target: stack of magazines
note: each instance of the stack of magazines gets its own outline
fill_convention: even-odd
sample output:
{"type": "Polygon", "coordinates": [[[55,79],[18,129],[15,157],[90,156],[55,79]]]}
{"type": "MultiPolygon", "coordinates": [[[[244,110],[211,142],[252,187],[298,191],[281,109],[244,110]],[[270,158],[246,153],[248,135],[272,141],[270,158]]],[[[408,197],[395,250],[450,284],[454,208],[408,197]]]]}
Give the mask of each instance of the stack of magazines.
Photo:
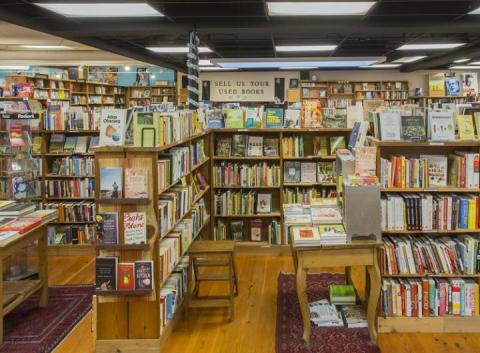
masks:
{"type": "Polygon", "coordinates": [[[309,303],[310,311],[310,316],[311,320],[316,326],[327,327],[332,327],[343,326],[344,324],[341,316],[334,305],[329,303],[329,301],[325,299],[309,303]]]}

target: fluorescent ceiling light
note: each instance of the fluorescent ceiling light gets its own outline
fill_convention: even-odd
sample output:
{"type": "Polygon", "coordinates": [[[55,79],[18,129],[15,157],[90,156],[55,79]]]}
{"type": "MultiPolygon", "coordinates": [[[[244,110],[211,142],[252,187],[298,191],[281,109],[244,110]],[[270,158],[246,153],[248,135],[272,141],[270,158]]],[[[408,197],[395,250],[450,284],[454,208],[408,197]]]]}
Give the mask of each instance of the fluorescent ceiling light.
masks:
{"type": "Polygon", "coordinates": [[[209,59],[200,59],[199,62],[199,66],[213,66],[213,65],[209,59]]]}
{"type": "Polygon", "coordinates": [[[396,60],[392,61],[392,63],[409,63],[414,62],[425,58],[428,56],[405,56],[407,57],[403,57],[396,60]]]}
{"type": "Polygon", "coordinates": [[[213,66],[208,66],[206,67],[199,67],[199,70],[202,71],[217,71],[228,70],[228,71],[239,70],[236,68],[225,68],[213,66]]]}
{"type": "Polygon", "coordinates": [[[462,65],[454,65],[456,66],[451,66],[448,68],[453,69],[463,69],[467,70],[472,69],[480,69],[480,66],[476,66],[462,65]]]}
{"type": "Polygon", "coordinates": [[[331,16],[354,15],[365,15],[371,7],[375,4],[375,1],[365,1],[353,2],[344,1],[342,2],[334,1],[328,2],[267,2],[268,10],[270,16],[331,16]]]}
{"type": "Polygon", "coordinates": [[[27,70],[31,67],[30,66],[26,65],[0,65],[0,70],[27,70]]]}
{"type": "Polygon", "coordinates": [[[400,64],[389,63],[387,64],[375,64],[368,66],[362,67],[365,68],[396,68],[402,65],[400,64]]]}
{"type": "Polygon", "coordinates": [[[462,63],[470,61],[472,59],[466,58],[461,58],[463,59],[458,59],[453,61],[453,63],[462,63]]]}
{"type": "Polygon", "coordinates": [[[318,67],[310,66],[311,67],[304,66],[300,66],[298,67],[281,67],[278,69],[283,70],[304,70],[311,69],[315,69],[318,67]]]}
{"type": "Polygon", "coordinates": [[[19,47],[30,49],[71,49],[70,47],[61,45],[22,45],[19,47]]]}
{"type": "MultiPolygon", "coordinates": [[[[189,50],[188,47],[148,47],[145,49],[158,53],[188,53],[189,50]]],[[[209,53],[213,51],[209,47],[205,47],[199,47],[198,49],[200,53],[209,53]]]]}
{"type": "Polygon", "coordinates": [[[291,45],[293,46],[277,46],[275,47],[276,51],[281,52],[298,52],[317,51],[329,51],[333,50],[338,46],[336,45],[303,45],[295,46],[291,45]]]}
{"type": "Polygon", "coordinates": [[[445,49],[450,49],[465,45],[465,43],[439,43],[435,44],[431,43],[429,44],[406,44],[401,46],[396,50],[426,50],[445,49]]]}
{"type": "Polygon", "coordinates": [[[153,17],[164,16],[164,15],[146,3],[135,3],[36,3],[34,4],[67,17],[153,17]]]}
{"type": "Polygon", "coordinates": [[[476,9],[468,13],[471,14],[476,15],[480,14],[480,7],[476,9]]]}
{"type": "Polygon", "coordinates": [[[480,61],[474,61],[476,62],[471,62],[467,64],[469,65],[480,65],[480,61]]]}

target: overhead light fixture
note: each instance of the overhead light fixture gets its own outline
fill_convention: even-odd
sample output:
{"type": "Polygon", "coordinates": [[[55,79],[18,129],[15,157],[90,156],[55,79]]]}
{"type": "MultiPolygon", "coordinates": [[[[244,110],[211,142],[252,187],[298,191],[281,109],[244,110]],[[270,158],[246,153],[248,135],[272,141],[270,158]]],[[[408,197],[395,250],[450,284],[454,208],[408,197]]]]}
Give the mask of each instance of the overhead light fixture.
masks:
{"type": "Polygon", "coordinates": [[[466,58],[461,58],[463,59],[458,59],[453,61],[453,63],[462,63],[470,61],[472,59],[466,58]]]}
{"type": "Polygon", "coordinates": [[[470,12],[469,13],[469,14],[476,15],[480,14],[480,7],[470,12]]]}
{"type": "Polygon", "coordinates": [[[199,66],[213,66],[213,65],[210,60],[211,59],[200,59],[199,62],[199,66]]]}
{"type": "Polygon", "coordinates": [[[431,43],[427,43],[429,44],[406,44],[401,46],[396,50],[429,50],[446,49],[450,49],[459,47],[465,45],[465,43],[435,43],[437,44],[431,43]]]}
{"type": "Polygon", "coordinates": [[[458,65],[453,65],[455,66],[450,66],[449,69],[458,69],[465,70],[476,69],[480,69],[480,66],[458,65]]]}
{"type": "Polygon", "coordinates": [[[396,68],[401,66],[401,64],[388,63],[386,64],[375,64],[363,67],[361,68],[396,68]]]}
{"type": "Polygon", "coordinates": [[[153,74],[151,75],[150,76],[151,79],[155,79],[157,77],[153,74]]]}
{"type": "Polygon", "coordinates": [[[392,63],[409,63],[414,62],[425,58],[428,56],[406,56],[392,61],[392,63]]]}
{"type": "Polygon", "coordinates": [[[337,46],[337,45],[293,45],[289,46],[276,46],[275,48],[277,52],[302,52],[321,51],[330,51],[334,50],[337,46]]]}
{"type": "Polygon", "coordinates": [[[19,47],[30,49],[50,49],[63,50],[70,49],[72,48],[68,46],[58,45],[22,45],[19,47]]]}
{"type": "Polygon", "coordinates": [[[165,16],[147,3],[136,3],[34,3],[38,6],[57,13],[67,17],[81,17],[85,18],[90,17],[154,17],[165,16]]]}
{"type": "Polygon", "coordinates": [[[223,70],[231,71],[238,70],[238,68],[225,68],[214,66],[207,66],[205,67],[199,67],[199,70],[202,71],[225,71],[223,70]]]}
{"type": "Polygon", "coordinates": [[[480,65],[480,61],[476,61],[474,62],[468,63],[468,65],[480,65]]]}
{"type": "Polygon", "coordinates": [[[226,68],[253,69],[266,69],[291,68],[307,67],[324,68],[356,68],[370,65],[385,61],[385,57],[307,57],[285,58],[280,58],[229,58],[228,59],[220,58],[210,60],[216,65],[226,68]]]}
{"type": "MultiPolygon", "coordinates": [[[[149,47],[145,48],[156,53],[173,53],[173,54],[177,53],[179,54],[188,53],[189,50],[188,47],[149,47]]],[[[209,53],[213,51],[209,47],[205,47],[199,47],[198,49],[199,53],[209,53]]]]}
{"type": "Polygon", "coordinates": [[[0,70],[29,70],[30,66],[26,65],[0,65],[0,70]]]}
{"type": "Polygon", "coordinates": [[[358,15],[365,15],[375,3],[375,1],[341,1],[319,2],[272,2],[267,2],[268,10],[270,16],[335,16],[358,15]]]}
{"type": "Polygon", "coordinates": [[[308,67],[301,66],[297,67],[279,67],[280,70],[306,70],[317,69],[317,67],[312,66],[308,67]]]}

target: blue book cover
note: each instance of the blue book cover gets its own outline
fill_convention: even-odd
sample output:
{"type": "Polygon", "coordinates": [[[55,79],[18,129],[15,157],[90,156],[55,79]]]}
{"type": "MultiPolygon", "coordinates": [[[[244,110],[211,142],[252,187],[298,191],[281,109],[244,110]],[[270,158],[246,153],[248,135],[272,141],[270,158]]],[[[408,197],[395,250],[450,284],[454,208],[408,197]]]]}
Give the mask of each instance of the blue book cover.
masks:
{"type": "Polygon", "coordinates": [[[97,243],[102,244],[118,244],[118,212],[103,212],[98,214],[94,217],[97,223],[97,243]]]}
{"type": "Polygon", "coordinates": [[[266,111],[266,128],[282,128],[283,126],[283,120],[284,112],[283,108],[267,108],[266,111]]]}
{"type": "Polygon", "coordinates": [[[461,200],[460,198],[459,215],[459,228],[463,229],[467,229],[468,227],[468,200],[464,198],[462,198],[461,200]]]}
{"type": "Polygon", "coordinates": [[[153,261],[135,261],[135,289],[153,289],[153,261]]]}
{"type": "Polygon", "coordinates": [[[352,130],[348,144],[348,148],[351,149],[355,148],[360,130],[361,126],[361,122],[355,122],[352,130]]]}
{"type": "Polygon", "coordinates": [[[122,198],[123,172],[122,168],[102,168],[100,171],[100,197],[108,199],[115,199],[122,198]]]}

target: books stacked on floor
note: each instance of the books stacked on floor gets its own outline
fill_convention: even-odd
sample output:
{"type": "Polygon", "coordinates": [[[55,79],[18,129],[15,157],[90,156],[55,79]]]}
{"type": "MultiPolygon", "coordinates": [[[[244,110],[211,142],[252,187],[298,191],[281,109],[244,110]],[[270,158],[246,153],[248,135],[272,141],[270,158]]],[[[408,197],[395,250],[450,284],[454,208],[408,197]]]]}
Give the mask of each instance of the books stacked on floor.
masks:
{"type": "Polygon", "coordinates": [[[126,263],[119,263],[117,256],[98,256],[96,259],[96,274],[95,291],[117,291],[152,290],[154,281],[153,265],[153,261],[143,260],[126,263]]]}
{"type": "Polygon", "coordinates": [[[73,136],[69,135],[68,137],[64,134],[57,134],[55,133],[50,135],[48,154],[58,154],[71,153],[73,154],[90,153],[91,149],[99,144],[99,136],[73,136]]]}
{"type": "Polygon", "coordinates": [[[86,179],[62,180],[49,180],[45,181],[45,185],[46,193],[47,198],[90,198],[94,197],[95,183],[95,179],[85,178],[86,179]]]}
{"type": "Polygon", "coordinates": [[[381,158],[380,180],[383,187],[421,187],[425,188],[430,187],[446,187],[475,188],[479,188],[480,173],[478,168],[480,156],[478,153],[460,152],[448,155],[421,155],[417,158],[407,158],[404,156],[393,156],[389,159],[381,158]]]}
{"type": "Polygon", "coordinates": [[[449,278],[395,279],[382,279],[381,300],[381,311],[384,317],[433,317],[456,316],[479,316],[479,285],[474,279],[454,278],[449,278]]]}
{"type": "Polygon", "coordinates": [[[289,161],[284,161],[284,183],[335,183],[336,178],[334,173],[335,167],[333,162],[311,162],[289,161]]]}
{"type": "Polygon", "coordinates": [[[262,136],[252,135],[235,134],[231,137],[220,137],[216,139],[216,144],[215,155],[219,157],[279,157],[279,143],[278,138],[267,138],[262,136]]]}
{"type": "Polygon", "coordinates": [[[472,194],[432,194],[384,194],[381,199],[382,219],[382,229],[389,231],[407,230],[416,231],[449,230],[455,230],[459,229],[472,230],[479,228],[479,219],[477,215],[479,211],[480,196],[472,194]]]}
{"type": "Polygon", "coordinates": [[[318,327],[338,327],[343,326],[343,321],[340,313],[337,309],[335,305],[330,303],[327,299],[323,299],[321,300],[309,303],[310,314],[310,318],[314,325],[318,327]]]}
{"type": "Polygon", "coordinates": [[[329,296],[331,304],[342,305],[354,305],[356,302],[356,297],[355,290],[353,285],[341,285],[331,284],[329,287],[329,296]]]}
{"type": "Polygon", "coordinates": [[[64,203],[48,203],[43,206],[47,209],[54,209],[58,210],[58,222],[70,222],[74,223],[79,222],[94,222],[96,209],[95,204],[91,202],[68,202],[64,203]]]}
{"type": "Polygon", "coordinates": [[[364,306],[358,305],[345,305],[341,307],[341,312],[342,318],[344,323],[347,328],[364,328],[368,327],[367,314],[364,306]]]}
{"type": "Polygon", "coordinates": [[[264,162],[251,164],[230,162],[218,162],[214,164],[213,175],[213,184],[216,186],[242,186],[246,187],[265,186],[276,186],[280,185],[280,165],[264,162]]]}
{"type": "Polygon", "coordinates": [[[95,177],[95,162],[94,158],[86,157],[87,158],[73,157],[67,157],[63,158],[53,159],[50,169],[50,174],[56,176],[65,176],[88,177],[95,177]]]}
{"type": "Polygon", "coordinates": [[[384,245],[381,250],[380,265],[382,272],[389,275],[428,274],[476,274],[480,272],[480,261],[477,256],[479,249],[479,240],[470,235],[466,235],[455,237],[436,237],[424,236],[418,237],[410,236],[392,237],[390,236],[384,237],[384,245]]]}

